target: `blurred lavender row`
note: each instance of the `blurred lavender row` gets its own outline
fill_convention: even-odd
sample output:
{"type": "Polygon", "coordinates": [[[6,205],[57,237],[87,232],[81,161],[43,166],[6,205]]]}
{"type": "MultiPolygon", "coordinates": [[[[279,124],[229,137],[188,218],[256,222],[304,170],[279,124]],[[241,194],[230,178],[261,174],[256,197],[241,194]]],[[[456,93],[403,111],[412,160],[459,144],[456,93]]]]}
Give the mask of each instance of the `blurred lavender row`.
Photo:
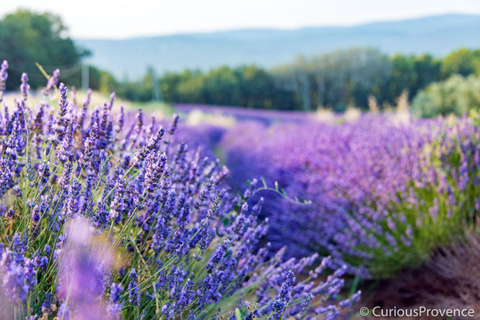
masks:
{"type": "Polygon", "coordinates": [[[231,172],[230,184],[239,190],[246,185],[246,180],[264,177],[267,185],[273,186],[275,182],[289,195],[312,201],[311,205],[300,205],[271,192],[258,193],[265,198],[264,218],[268,217],[271,225],[267,238],[276,250],[286,246],[288,256],[299,257],[316,252],[331,256],[339,266],[346,263],[352,273],[366,277],[376,275],[389,276],[405,267],[414,267],[426,260],[435,248],[446,244],[454,237],[473,227],[473,220],[479,206],[478,170],[480,151],[478,142],[479,132],[475,117],[443,118],[428,120],[399,119],[389,114],[366,114],[352,122],[327,124],[309,120],[299,123],[279,122],[271,125],[256,121],[244,121],[224,133],[220,146],[214,145],[209,147],[219,150],[231,172]]]}

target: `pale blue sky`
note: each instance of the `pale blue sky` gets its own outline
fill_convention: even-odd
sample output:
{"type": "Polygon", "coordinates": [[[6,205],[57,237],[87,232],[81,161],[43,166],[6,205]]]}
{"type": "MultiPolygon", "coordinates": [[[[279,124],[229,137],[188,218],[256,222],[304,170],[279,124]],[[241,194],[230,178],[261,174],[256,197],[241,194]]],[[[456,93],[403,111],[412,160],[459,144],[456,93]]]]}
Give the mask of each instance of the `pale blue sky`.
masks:
{"type": "Polygon", "coordinates": [[[350,25],[372,21],[393,20],[437,14],[450,13],[459,13],[480,14],[480,0],[276,0],[97,0],[0,0],[0,16],[12,11],[20,7],[53,12],[61,15],[68,26],[73,37],[82,38],[125,38],[134,36],[168,34],[190,32],[206,32],[211,31],[261,27],[290,29],[308,26],[335,25],[350,25]]]}

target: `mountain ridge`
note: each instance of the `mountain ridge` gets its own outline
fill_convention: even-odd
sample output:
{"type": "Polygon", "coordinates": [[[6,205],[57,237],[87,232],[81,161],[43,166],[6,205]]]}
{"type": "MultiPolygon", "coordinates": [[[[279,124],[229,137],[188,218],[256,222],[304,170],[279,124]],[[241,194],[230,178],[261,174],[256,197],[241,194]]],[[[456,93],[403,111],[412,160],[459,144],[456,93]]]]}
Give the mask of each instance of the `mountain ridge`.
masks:
{"type": "Polygon", "coordinates": [[[154,67],[158,73],[177,72],[186,69],[196,69],[205,70],[223,65],[255,64],[267,68],[290,61],[298,55],[311,55],[351,47],[375,47],[389,54],[399,53],[408,54],[430,53],[436,56],[442,56],[460,47],[480,48],[480,15],[454,14],[446,14],[401,20],[373,22],[351,26],[332,26],[306,27],[295,29],[285,29],[263,28],[229,30],[206,33],[186,33],[167,35],[134,37],[125,39],[75,39],[77,44],[92,51],[93,55],[89,62],[114,74],[118,77],[127,76],[134,79],[143,75],[148,66],[154,67]]]}

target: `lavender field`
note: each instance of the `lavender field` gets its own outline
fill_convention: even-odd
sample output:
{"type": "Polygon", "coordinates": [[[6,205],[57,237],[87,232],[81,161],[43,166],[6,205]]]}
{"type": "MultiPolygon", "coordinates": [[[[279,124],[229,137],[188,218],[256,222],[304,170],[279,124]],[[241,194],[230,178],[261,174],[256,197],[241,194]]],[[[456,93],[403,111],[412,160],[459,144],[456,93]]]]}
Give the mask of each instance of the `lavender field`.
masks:
{"type": "MultiPolygon", "coordinates": [[[[268,220],[260,218],[264,201],[254,197],[258,189],[253,183],[238,194],[227,186],[228,168],[187,146],[195,136],[205,138],[205,131],[196,132],[179,124],[177,115],[164,128],[140,111],[133,113],[114,107],[115,93],[101,106],[90,106],[90,94],[81,104],[58,79],[58,71],[51,76],[42,92],[45,98],[38,106],[30,105],[28,75],[22,75],[19,95],[11,110],[5,100],[1,124],[1,216],[0,301],[3,319],[106,319],[138,319],[273,318],[306,317],[321,316],[332,320],[341,313],[347,315],[353,313],[352,305],[360,298],[360,291],[349,294],[342,291],[347,267],[334,264],[330,258],[315,253],[298,259],[288,259],[283,250],[274,251],[262,240],[268,232],[268,220]]],[[[0,93],[8,78],[8,63],[3,61],[0,71],[0,93]]]]}
{"type": "MultiPolygon", "coordinates": [[[[425,120],[416,119],[407,112],[393,113],[367,113],[350,120],[339,115],[328,123],[316,121],[314,115],[305,116],[303,120],[284,121],[273,111],[270,120],[265,117],[266,111],[253,119],[255,112],[231,109],[224,114],[235,117],[239,122],[228,128],[209,125],[191,127],[187,130],[204,130],[202,149],[218,155],[230,170],[228,181],[233,190],[239,191],[253,183],[258,186],[251,200],[263,199],[264,204],[260,219],[268,219],[269,228],[262,243],[267,243],[274,251],[283,250],[287,258],[299,258],[313,254],[328,256],[332,268],[345,268],[351,289],[358,290],[358,283],[364,292],[361,305],[384,303],[391,306],[409,308],[427,304],[440,308],[455,307],[479,309],[473,296],[477,293],[475,260],[479,257],[477,242],[477,215],[480,208],[479,181],[480,150],[479,145],[479,116],[475,111],[461,117],[451,116],[425,120]],[[458,291],[445,292],[438,288],[431,289],[431,283],[444,281],[459,287],[458,291]],[[375,290],[368,285],[379,281],[383,284],[375,290]],[[216,139],[210,139],[212,130],[216,130],[216,139]],[[473,274],[462,274],[463,267],[473,274]]],[[[212,112],[204,105],[203,112],[212,112]]]]}
{"type": "MultiPolygon", "coordinates": [[[[454,257],[447,261],[462,265],[462,250],[476,246],[477,216],[480,206],[480,115],[474,112],[467,115],[418,120],[408,113],[360,113],[354,118],[339,114],[326,123],[311,113],[287,122],[288,113],[230,112],[228,125],[189,123],[188,108],[177,107],[183,115],[156,119],[148,112],[117,106],[114,92],[102,105],[91,105],[90,91],[83,102],[54,73],[43,88],[41,102],[32,103],[28,75],[23,73],[17,99],[4,98],[3,91],[9,78],[6,60],[0,68],[0,102],[4,105],[0,123],[1,144],[0,171],[0,303],[3,319],[308,319],[356,318],[358,308],[380,298],[381,292],[370,284],[383,280],[395,284],[401,274],[444,262],[439,255],[454,257]]],[[[477,308],[476,304],[453,295],[440,298],[437,307],[454,306],[477,308]]],[[[435,281],[455,273],[430,272],[435,281]]],[[[415,307],[416,300],[403,307],[415,307]]],[[[452,283],[460,283],[459,278],[451,278],[452,283]]]]}

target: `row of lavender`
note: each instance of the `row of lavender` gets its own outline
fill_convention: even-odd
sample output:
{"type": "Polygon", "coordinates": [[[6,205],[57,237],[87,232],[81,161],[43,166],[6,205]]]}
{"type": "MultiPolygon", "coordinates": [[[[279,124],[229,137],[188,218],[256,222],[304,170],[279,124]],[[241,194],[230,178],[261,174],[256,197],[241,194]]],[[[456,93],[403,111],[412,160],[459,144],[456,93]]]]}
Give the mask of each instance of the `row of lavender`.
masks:
{"type": "Polygon", "coordinates": [[[178,118],[165,130],[153,121],[147,121],[141,111],[132,119],[126,118],[123,112],[113,113],[114,95],[100,107],[89,108],[89,98],[80,105],[74,95],[68,98],[66,85],[57,84],[58,71],[53,74],[43,92],[46,98],[38,107],[29,105],[28,75],[22,75],[21,96],[10,109],[1,96],[8,75],[5,61],[0,68],[0,102],[5,106],[0,121],[0,306],[3,318],[14,319],[71,319],[154,319],[206,319],[227,317],[237,319],[260,317],[279,319],[283,317],[308,318],[314,315],[331,319],[339,314],[339,309],[351,306],[359,296],[359,292],[347,300],[338,300],[346,267],[341,267],[329,277],[317,278],[325,269],[332,267],[329,259],[319,260],[317,254],[297,260],[283,260],[281,251],[271,257],[268,246],[261,246],[260,241],[267,231],[268,224],[257,219],[262,207],[262,199],[253,205],[248,205],[255,190],[254,184],[241,195],[232,195],[224,181],[229,171],[198,152],[191,152],[180,137],[175,138],[178,118]],[[58,95],[58,107],[54,108],[49,102],[58,95]],[[301,282],[295,278],[304,272],[301,282]]]}
{"type": "Polygon", "coordinates": [[[232,182],[241,187],[246,179],[264,177],[269,186],[276,181],[289,194],[313,201],[311,205],[299,205],[288,200],[282,200],[277,194],[265,192],[261,195],[266,197],[264,215],[270,219],[268,238],[276,249],[287,245],[287,256],[301,256],[315,252],[331,255],[335,263],[348,265],[350,272],[365,277],[390,277],[403,268],[415,267],[424,262],[436,248],[447,245],[456,238],[474,229],[480,204],[480,153],[478,116],[418,121],[399,124],[392,117],[385,115],[365,115],[356,122],[333,125],[315,123],[279,124],[268,127],[258,123],[242,123],[224,135],[222,145],[226,154],[227,164],[233,173],[232,182]]]}

